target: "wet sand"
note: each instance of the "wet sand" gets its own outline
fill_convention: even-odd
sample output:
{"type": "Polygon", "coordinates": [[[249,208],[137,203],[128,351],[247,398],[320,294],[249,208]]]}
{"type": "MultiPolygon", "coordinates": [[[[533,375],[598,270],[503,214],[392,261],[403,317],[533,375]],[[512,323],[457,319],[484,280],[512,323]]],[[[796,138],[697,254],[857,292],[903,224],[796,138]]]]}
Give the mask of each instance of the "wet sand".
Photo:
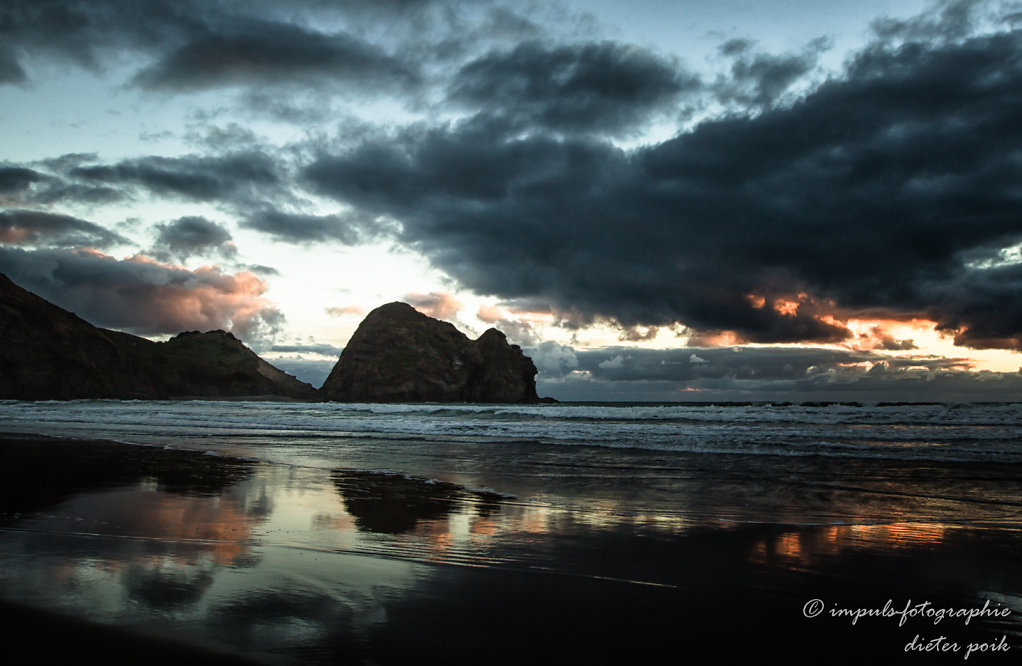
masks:
{"type": "Polygon", "coordinates": [[[652,662],[666,650],[679,659],[705,649],[716,659],[780,657],[802,663],[874,660],[962,663],[1008,663],[1020,655],[1022,531],[1014,520],[950,524],[905,520],[869,525],[802,525],[691,520],[675,507],[643,514],[511,497],[425,478],[360,470],[296,468],[187,451],[104,442],[4,436],[0,440],[0,573],[3,639],[8,646],[68,657],[84,652],[114,663],[242,658],[274,663],[447,663],[652,662]],[[946,611],[979,613],[969,622],[946,611]]]}

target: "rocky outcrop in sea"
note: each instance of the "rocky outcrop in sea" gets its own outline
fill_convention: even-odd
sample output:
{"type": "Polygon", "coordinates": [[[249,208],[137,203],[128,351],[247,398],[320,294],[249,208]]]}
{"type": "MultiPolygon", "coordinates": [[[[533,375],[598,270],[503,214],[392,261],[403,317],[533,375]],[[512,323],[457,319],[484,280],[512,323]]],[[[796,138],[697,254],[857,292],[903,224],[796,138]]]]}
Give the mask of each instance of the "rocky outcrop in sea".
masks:
{"type": "Polygon", "coordinates": [[[450,323],[431,318],[405,303],[395,302],[378,307],[367,315],[350,340],[320,391],[326,400],[349,402],[455,402],[522,403],[539,402],[535,386],[536,367],[517,345],[509,345],[503,333],[491,328],[476,340],[472,340],[450,323]]]}

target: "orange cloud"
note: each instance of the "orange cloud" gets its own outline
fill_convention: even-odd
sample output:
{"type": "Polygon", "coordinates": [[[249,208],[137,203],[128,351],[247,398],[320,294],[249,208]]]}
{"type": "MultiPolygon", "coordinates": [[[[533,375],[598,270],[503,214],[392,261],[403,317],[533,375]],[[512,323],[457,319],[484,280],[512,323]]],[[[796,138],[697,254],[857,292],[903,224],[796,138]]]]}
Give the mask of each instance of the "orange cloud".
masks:
{"type": "Polygon", "coordinates": [[[462,309],[462,303],[450,293],[431,292],[427,294],[409,293],[404,296],[404,300],[421,312],[438,319],[451,319],[462,309]]]}
{"type": "Polygon", "coordinates": [[[508,317],[499,307],[488,305],[481,305],[478,310],[477,315],[478,319],[486,323],[496,323],[507,319],[508,317]]]}
{"type": "Polygon", "coordinates": [[[843,323],[854,335],[854,339],[846,345],[850,348],[863,351],[881,350],[886,351],[902,351],[917,350],[919,346],[916,341],[934,338],[937,325],[934,321],[920,318],[902,319],[862,319],[850,317],[843,323]]]}
{"type": "Polygon", "coordinates": [[[283,322],[283,315],[265,295],[269,285],[250,270],[232,274],[215,265],[207,265],[193,270],[161,262],[141,254],[120,261],[91,247],[72,251],[37,252],[41,265],[53,267],[48,274],[40,271],[30,286],[51,296],[60,304],[70,307],[86,320],[103,327],[128,330],[144,335],[172,334],[187,330],[229,330],[246,342],[273,337],[283,322]]]}
{"type": "Polygon", "coordinates": [[[34,239],[35,235],[31,230],[14,226],[13,228],[0,229],[0,243],[16,245],[28,242],[34,239]]]}
{"type": "MultiPolygon", "coordinates": [[[[243,339],[252,337],[270,313],[279,313],[263,295],[267,288],[266,282],[251,272],[246,271],[235,274],[226,274],[217,266],[204,266],[192,271],[192,277],[183,284],[157,285],[126,285],[121,293],[146,294],[145,303],[135,303],[144,313],[151,325],[163,330],[207,330],[219,328],[230,329],[243,339]]],[[[158,263],[139,256],[132,261],[158,263]]]]}
{"type": "Polygon", "coordinates": [[[797,301],[781,299],[776,299],[773,304],[774,310],[780,314],[786,316],[793,317],[797,315],[799,306],[802,301],[797,301]]]}
{"type": "Polygon", "coordinates": [[[690,336],[687,344],[691,347],[713,347],[732,346],[741,344],[746,341],[735,331],[696,331],[690,336]]]}

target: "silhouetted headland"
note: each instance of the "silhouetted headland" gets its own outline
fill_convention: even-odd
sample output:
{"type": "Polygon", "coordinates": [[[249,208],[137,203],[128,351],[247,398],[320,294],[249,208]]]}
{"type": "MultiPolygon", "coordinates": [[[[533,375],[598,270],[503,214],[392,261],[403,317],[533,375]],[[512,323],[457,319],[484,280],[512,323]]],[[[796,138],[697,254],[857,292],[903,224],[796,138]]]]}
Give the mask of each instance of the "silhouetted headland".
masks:
{"type": "Polygon", "coordinates": [[[231,334],[223,331],[182,333],[166,342],[156,342],[126,333],[99,328],[16,285],[4,275],[0,276],[0,399],[67,399],[90,398],[159,399],[187,397],[222,398],[249,396],[269,396],[294,399],[315,399],[315,389],[267,363],[231,334]]]}
{"type": "Polygon", "coordinates": [[[509,345],[503,333],[491,328],[473,342],[451,324],[428,317],[404,303],[390,303],[373,310],[360,325],[321,390],[299,380],[266,362],[228,331],[184,332],[164,342],[155,342],[132,334],[100,328],[24,289],[0,273],[0,399],[39,400],[90,399],[261,398],[358,402],[463,402],[518,403],[540,402],[535,390],[536,367],[517,345],[509,345]]]}

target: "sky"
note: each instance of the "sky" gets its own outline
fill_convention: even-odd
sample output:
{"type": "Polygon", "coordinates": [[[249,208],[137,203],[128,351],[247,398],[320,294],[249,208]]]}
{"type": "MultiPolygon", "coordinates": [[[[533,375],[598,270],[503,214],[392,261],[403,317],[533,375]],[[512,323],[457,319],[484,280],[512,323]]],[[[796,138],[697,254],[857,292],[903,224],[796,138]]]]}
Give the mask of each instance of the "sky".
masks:
{"type": "Polygon", "coordinates": [[[495,326],[534,358],[540,394],[564,400],[680,401],[699,400],[1022,400],[1022,15],[1022,2],[777,0],[528,2],[432,0],[266,1],[0,0],[0,273],[95,324],[160,340],[185,330],[229,329],[269,361],[318,387],[365,313],[400,299],[475,336],[495,326]]]}

